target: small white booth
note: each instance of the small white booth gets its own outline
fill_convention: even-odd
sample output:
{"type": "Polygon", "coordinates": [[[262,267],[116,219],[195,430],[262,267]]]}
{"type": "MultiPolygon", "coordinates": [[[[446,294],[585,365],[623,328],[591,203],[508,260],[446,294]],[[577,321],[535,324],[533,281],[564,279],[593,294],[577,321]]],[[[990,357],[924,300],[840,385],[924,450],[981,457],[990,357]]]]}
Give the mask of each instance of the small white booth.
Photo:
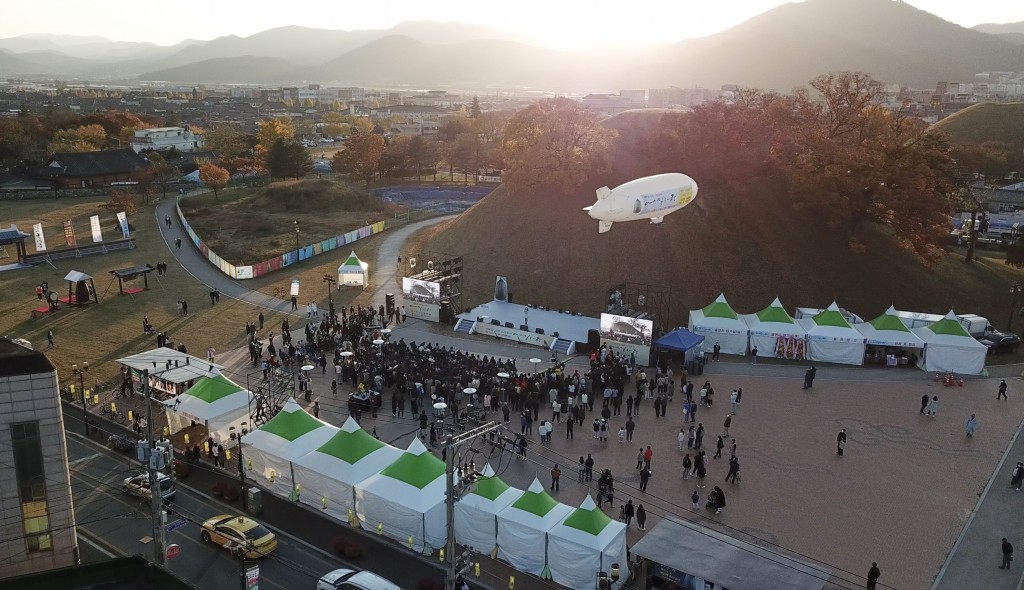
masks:
{"type": "Polygon", "coordinates": [[[621,585],[630,579],[630,572],[628,567],[626,541],[626,523],[613,520],[597,507],[592,498],[588,495],[579,508],[575,510],[564,520],[553,528],[548,535],[549,563],[553,581],[569,588],[588,588],[595,583],[595,572],[610,572],[614,563],[619,566],[621,585]]]}
{"type": "Polygon", "coordinates": [[[295,479],[293,462],[320,447],[336,434],[339,429],[312,416],[290,398],[279,413],[260,427],[242,437],[242,450],[246,476],[280,496],[291,498],[301,495],[297,487],[302,483],[295,479]]]}
{"type": "Polygon", "coordinates": [[[227,445],[232,427],[240,437],[243,426],[249,421],[250,405],[254,398],[252,393],[221,375],[203,378],[183,393],[170,399],[162,401],[170,433],[175,433],[196,423],[204,424],[213,440],[227,445]]]}
{"type": "Polygon", "coordinates": [[[348,512],[355,509],[355,486],[394,463],[403,454],[401,450],[378,440],[361,428],[353,418],[349,417],[338,432],[318,448],[294,461],[295,478],[302,485],[301,502],[321,510],[342,521],[348,521],[348,512]]]}
{"type": "Polygon", "coordinates": [[[720,294],[716,300],[702,309],[690,311],[688,329],[693,333],[705,337],[702,347],[705,352],[712,352],[716,343],[720,345],[722,354],[745,355],[747,351],[749,329],[747,325],[731,307],[725,299],[724,294],[720,294]]]}
{"type": "Polygon", "coordinates": [[[827,309],[811,318],[798,320],[799,324],[807,331],[808,360],[863,366],[866,346],[864,336],[850,325],[843,316],[837,304],[833,302],[827,309]]]}
{"type": "MultiPolygon", "coordinates": [[[[914,349],[916,354],[920,357],[920,350],[924,348],[924,341],[909,329],[898,315],[894,307],[890,306],[886,312],[871,321],[852,325],[852,326],[864,335],[867,346],[885,347],[886,356],[884,360],[887,366],[894,366],[907,363],[897,353],[901,350],[914,349]]],[[[881,355],[883,351],[878,350],[875,354],[881,355]]]]}
{"type": "Polygon", "coordinates": [[[778,358],[796,359],[800,360],[806,358],[806,332],[786,311],[777,297],[769,306],[754,314],[746,314],[741,317],[748,327],[751,347],[758,347],[759,356],[774,356],[778,358]]]}
{"type": "Polygon", "coordinates": [[[338,269],[338,276],[337,283],[339,287],[344,286],[356,286],[364,288],[368,285],[368,263],[360,260],[353,250],[350,255],[338,269]]]}
{"type": "Polygon", "coordinates": [[[444,462],[430,452],[418,438],[414,438],[407,450],[394,462],[377,474],[356,485],[356,511],[362,527],[368,531],[377,532],[406,544],[411,537],[414,549],[426,553],[445,545],[447,533],[445,502],[446,487],[444,462]]]}
{"type": "Polygon", "coordinates": [[[523,495],[523,491],[510,486],[497,476],[488,463],[482,472],[483,476],[478,482],[473,491],[463,496],[456,504],[454,510],[455,535],[457,542],[481,554],[489,554],[497,548],[497,515],[523,495]]]}
{"type": "Polygon", "coordinates": [[[914,329],[913,332],[925,342],[924,355],[918,360],[918,366],[928,371],[949,372],[973,375],[977,375],[983,372],[988,349],[969,334],[951,310],[943,319],[928,326],[914,329]]]}
{"type": "Polygon", "coordinates": [[[560,503],[549,495],[539,480],[535,479],[527,490],[513,503],[498,514],[498,557],[512,565],[515,569],[546,578],[551,577],[548,565],[548,532],[572,512],[572,507],[560,503]]]}

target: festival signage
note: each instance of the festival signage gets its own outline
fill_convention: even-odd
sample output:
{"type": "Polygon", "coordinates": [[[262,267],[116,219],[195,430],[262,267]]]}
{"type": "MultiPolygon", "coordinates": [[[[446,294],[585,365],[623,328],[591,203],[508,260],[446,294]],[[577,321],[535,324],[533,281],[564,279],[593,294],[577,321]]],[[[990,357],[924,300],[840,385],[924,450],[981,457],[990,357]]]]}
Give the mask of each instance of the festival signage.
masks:
{"type": "Polygon", "coordinates": [[[94,243],[98,243],[103,241],[102,233],[99,216],[98,215],[94,215],[90,217],[90,222],[92,235],[92,239],[94,243]]]}
{"type": "Polygon", "coordinates": [[[290,295],[297,297],[299,294],[299,289],[300,283],[299,279],[293,279],[291,283],[290,291],[290,295]]]}
{"type": "Polygon", "coordinates": [[[543,335],[533,332],[498,326],[485,322],[477,322],[473,329],[473,333],[487,335],[509,340],[513,340],[524,344],[528,344],[546,348],[550,348],[556,337],[549,335],[543,335]]]}
{"type": "Polygon", "coordinates": [[[33,225],[33,232],[35,243],[35,247],[37,252],[46,251],[46,244],[42,224],[38,223],[33,225]]]}
{"type": "Polygon", "coordinates": [[[614,353],[627,359],[633,356],[637,364],[643,366],[649,366],[651,355],[651,346],[636,344],[601,337],[600,344],[606,347],[614,353]]]}
{"type": "Polygon", "coordinates": [[[246,584],[245,586],[246,590],[258,590],[259,574],[259,565],[252,565],[254,566],[247,567],[245,572],[246,584]]]}
{"type": "Polygon", "coordinates": [[[130,235],[129,227],[126,214],[123,210],[122,212],[117,213],[117,219],[120,225],[123,235],[123,239],[129,239],[130,235]]]}
{"type": "Polygon", "coordinates": [[[63,223],[63,228],[65,240],[68,247],[71,248],[76,247],[76,240],[73,225],[71,220],[65,220],[63,223]]]}
{"type": "Polygon", "coordinates": [[[407,316],[428,321],[440,322],[440,311],[441,289],[439,283],[404,277],[403,282],[403,302],[407,316]]]}

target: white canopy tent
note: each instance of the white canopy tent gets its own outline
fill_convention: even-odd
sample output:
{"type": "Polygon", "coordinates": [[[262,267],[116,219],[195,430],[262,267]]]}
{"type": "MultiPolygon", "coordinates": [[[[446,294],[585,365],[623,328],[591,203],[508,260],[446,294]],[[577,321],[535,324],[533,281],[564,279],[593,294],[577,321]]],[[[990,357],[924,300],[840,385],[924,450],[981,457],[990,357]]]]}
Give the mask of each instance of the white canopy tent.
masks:
{"type": "Polygon", "coordinates": [[[394,463],[402,454],[401,450],[380,441],[363,430],[353,418],[349,417],[340,429],[328,440],[315,450],[295,460],[294,469],[296,479],[301,485],[300,501],[325,511],[330,515],[347,522],[349,510],[355,510],[355,486],[394,463]]]}
{"type": "Polygon", "coordinates": [[[377,474],[356,485],[356,512],[364,529],[375,532],[379,531],[389,537],[406,544],[411,536],[414,548],[425,552],[432,552],[433,547],[441,547],[446,543],[447,532],[445,502],[446,485],[445,476],[445,464],[428,450],[418,438],[414,438],[407,450],[394,462],[377,474]]]}
{"type": "Polygon", "coordinates": [[[293,464],[296,460],[318,448],[335,435],[339,429],[319,420],[308,413],[291,397],[277,415],[255,430],[243,436],[241,441],[246,476],[281,496],[290,497],[297,493],[293,464]]]}
{"type": "Polygon", "coordinates": [[[920,349],[924,347],[924,341],[910,330],[899,316],[892,305],[886,312],[871,321],[852,325],[864,336],[867,345],[897,348],[909,348],[920,349]]]}
{"type": "Polygon", "coordinates": [[[353,250],[350,255],[338,269],[338,277],[337,282],[338,286],[359,286],[365,288],[368,284],[369,280],[368,273],[368,263],[361,261],[353,250]]]}
{"type": "Polygon", "coordinates": [[[688,329],[695,334],[704,336],[703,348],[704,352],[712,352],[717,342],[721,348],[721,354],[745,355],[747,351],[749,329],[747,325],[731,307],[725,299],[724,294],[720,294],[716,300],[702,309],[690,311],[688,329]]]}
{"type": "Polygon", "coordinates": [[[494,471],[488,463],[482,473],[483,477],[479,480],[472,492],[463,496],[455,505],[454,524],[455,534],[457,542],[481,554],[489,554],[497,548],[497,515],[523,495],[523,491],[508,485],[501,478],[496,476],[494,471]]]}
{"type": "Polygon", "coordinates": [[[630,577],[627,558],[625,523],[613,520],[597,507],[592,498],[588,495],[579,508],[575,510],[565,519],[548,532],[549,563],[553,581],[571,588],[588,588],[595,583],[595,572],[610,572],[612,564],[618,564],[620,572],[620,582],[625,583],[630,577]]]}
{"type": "Polygon", "coordinates": [[[786,312],[779,299],[775,299],[769,306],[754,314],[747,314],[740,316],[749,328],[750,347],[758,346],[759,356],[780,356],[786,358],[802,358],[798,351],[781,355],[777,354],[780,339],[802,340],[806,338],[807,332],[786,312]]]}
{"type": "Polygon", "coordinates": [[[796,320],[807,332],[807,356],[808,360],[856,365],[863,365],[866,347],[864,336],[850,325],[843,316],[837,304],[833,302],[826,310],[812,318],[796,320]]]}
{"type": "Polygon", "coordinates": [[[988,348],[969,335],[952,310],[943,319],[928,326],[914,329],[913,332],[925,342],[924,352],[917,365],[927,371],[949,372],[974,375],[983,373],[988,348]]]}
{"type": "Polygon", "coordinates": [[[249,422],[251,402],[255,399],[252,393],[221,375],[217,375],[213,377],[203,378],[183,393],[163,402],[169,430],[172,434],[190,426],[192,422],[204,424],[210,435],[217,442],[226,443],[232,430],[241,436],[243,427],[249,422]]]}
{"type": "Polygon", "coordinates": [[[547,532],[571,513],[572,508],[553,499],[536,477],[527,490],[513,503],[498,514],[498,556],[509,563],[518,570],[543,577],[549,577],[547,545],[547,532]]]}

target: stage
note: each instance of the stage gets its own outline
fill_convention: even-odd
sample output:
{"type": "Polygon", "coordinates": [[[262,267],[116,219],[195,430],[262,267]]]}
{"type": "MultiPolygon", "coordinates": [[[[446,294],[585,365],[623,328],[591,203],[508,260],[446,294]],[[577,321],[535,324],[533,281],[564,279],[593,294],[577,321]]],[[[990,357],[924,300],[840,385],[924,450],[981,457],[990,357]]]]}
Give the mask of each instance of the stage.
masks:
{"type": "MultiPolygon", "coordinates": [[[[601,321],[597,318],[574,315],[557,311],[539,309],[523,305],[493,300],[488,303],[480,305],[456,317],[477,322],[477,327],[473,330],[478,332],[483,325],[513,330],[521,335],[526,334],[538,335],[537,329],[542,329],[548,343],[558,334],[557,338],[587,344],[590,330],[599,331],[601,321]]],[[[523,341],[521,337],[513,337],[508,339],[523,341]]]]}

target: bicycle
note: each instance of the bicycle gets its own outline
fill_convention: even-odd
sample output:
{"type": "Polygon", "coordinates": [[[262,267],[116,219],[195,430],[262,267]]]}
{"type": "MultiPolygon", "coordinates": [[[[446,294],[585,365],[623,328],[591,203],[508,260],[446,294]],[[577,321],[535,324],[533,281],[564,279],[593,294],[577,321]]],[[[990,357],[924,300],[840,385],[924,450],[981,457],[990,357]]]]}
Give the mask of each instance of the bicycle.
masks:
{"type": "Polygon", "coordinates": [[[119,409],[115,411],[108,406],[101,406],[100,413],[108,419],[123,425],[127,423],[127,416],[124,411],[119,409]]]}

